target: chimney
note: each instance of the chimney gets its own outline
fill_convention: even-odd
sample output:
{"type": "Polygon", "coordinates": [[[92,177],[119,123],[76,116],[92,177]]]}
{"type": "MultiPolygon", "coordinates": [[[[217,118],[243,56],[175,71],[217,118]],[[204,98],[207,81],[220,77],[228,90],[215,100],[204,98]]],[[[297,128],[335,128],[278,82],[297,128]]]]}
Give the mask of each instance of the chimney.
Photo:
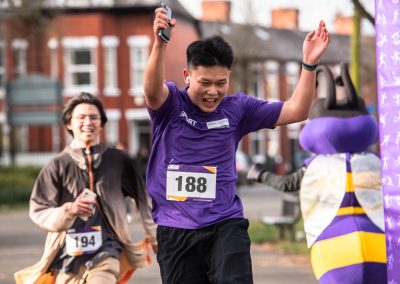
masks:
{"type": "Polygon", "coordinates": [[[347,35],[351,35],[353,31],[353,17],[351,16],[342,16],[341,14],[337,14],[334,23],[334,30],[336,34],[347,35]]]}
{"type": "Polygon", "coordinates": [[[230,0],[203,0],[202,3],[202,9],[203,13],[202,18],[203,21],[227,22],[231,21],[230,20],[231,3],[230,0]]]}
{"type": "Polygon", "coordinates": [[[294,8],[278,8],[280,9],[276,9],[272,10],[272,26],[273,28],[286,29],[293,29],[298,30],[299,28],[299,20],[298,22],[299,14],[299,10],[294,8]]]}

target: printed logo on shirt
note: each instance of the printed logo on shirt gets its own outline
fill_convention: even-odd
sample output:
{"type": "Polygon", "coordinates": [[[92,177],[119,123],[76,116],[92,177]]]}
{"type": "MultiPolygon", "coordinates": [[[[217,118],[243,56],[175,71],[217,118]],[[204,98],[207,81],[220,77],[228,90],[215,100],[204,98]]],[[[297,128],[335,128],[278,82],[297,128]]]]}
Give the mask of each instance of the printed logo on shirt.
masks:
{"type": "Polygon", "coordinates": [[[184,117],[187,123],[193,126],[195,126],[197,123],[198,122],[193,119],[189,118],[185,111],[182,111],[180,115],[180,117],[184,117]]]}
{"type": "Polygon", "coordinates": [[[229,127],[229,122],[227,118],[224,118],[224,119],[213,121],[207,122],[207,127],[208,129],[221,128],[229,127]]]}

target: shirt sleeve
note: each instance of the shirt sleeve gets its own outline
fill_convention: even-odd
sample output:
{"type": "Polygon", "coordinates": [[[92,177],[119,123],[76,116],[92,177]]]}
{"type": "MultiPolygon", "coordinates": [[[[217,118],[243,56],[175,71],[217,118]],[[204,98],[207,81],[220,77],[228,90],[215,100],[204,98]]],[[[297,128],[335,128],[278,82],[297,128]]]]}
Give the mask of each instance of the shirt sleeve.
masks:
{"type": "Polygon", "coordinates": [[[242,107],[242,117],[240,125],[240,129],[242,136],[243,136],[250,132],[256,131],[260,129],[267,128],[271,129],[275,128],[277,122],[283,106],[283,102],[279,101],[275,102],[271,102],[262,100],[249,96],[242,94],[240,97],[240,104],[242,107]]]}
{"type": "Polygon", "coordinates": [[[69,229],[73,224],[76,218],[70,211],[71,201],[60,205],[59,201],[61,198],[61,193],[62,189],[61,180],[56,162],[52,161],[41,170],[33,188],[30,200],[29,215],[32,220],[37,226],[46,231],[55,232],[60,232],[69,229]]]}
{"type": "Polygon", "coordinates": [[[167,98],[163,104],[158,110],[154,111],[149,108],[147,108],[149,114],[152,121],[155,125],[160,125],[163,121],[167,121],[170,114],[171,116],[172,112],[172,109],[177,106],[178,102],[178,98],[179,90],[177,86],[172,82],[167,82],[165,83],[169,89],[169,93],[167,98]]]}

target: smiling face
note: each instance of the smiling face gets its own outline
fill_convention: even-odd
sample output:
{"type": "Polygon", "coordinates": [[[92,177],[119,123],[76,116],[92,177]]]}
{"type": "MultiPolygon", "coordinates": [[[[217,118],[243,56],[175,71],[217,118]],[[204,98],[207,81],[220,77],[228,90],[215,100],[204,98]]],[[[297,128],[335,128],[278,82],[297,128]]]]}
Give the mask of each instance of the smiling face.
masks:
{"type": "Polygon", "coordinates": [[[191,101],[203,111],[206,112],[213,112],[218,106],[228,91],[229,83],[230,70],[222,66],[217,65],[209,67],[203,66],[192,67],[189,71],[185,69],[184,74],[185,78],[185,82],[189,84],[189,87],[187,91],[191,101]]]}
{"type": "Polygon", "coordinates": [[[98,109],[95,105],[84,103],[77,105],[74,109],[72,113],[71,119],[67,127],[68,129],[72,131],[74,139],[73,142],[74,146],[77,147],[83,148],[88,146],[97,144],[97,139],[102,129],[101,124],[100,113],[98,109]]]}

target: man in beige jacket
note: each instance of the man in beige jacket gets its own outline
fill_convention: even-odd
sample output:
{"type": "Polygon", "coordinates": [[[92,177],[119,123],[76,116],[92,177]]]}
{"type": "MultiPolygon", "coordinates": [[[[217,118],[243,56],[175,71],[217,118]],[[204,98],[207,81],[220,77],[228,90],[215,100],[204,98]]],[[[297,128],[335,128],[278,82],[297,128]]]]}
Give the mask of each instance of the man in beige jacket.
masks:
{"type": "Polygon", "coordinates": [[[35,224],[48,233],[43,256],[38,263],[15,273],[16,283],[94,283],[98,284],[123,283],[127,281],[134,270],[145,265],[148,260],[148,249],[151,244],[156,252],[155,225],[151,219],[149,199],[142,182],[136,173],[129,156],[121,150],[106,147],[97,143],[101,131],[107,120],[102,104],[97,98],[85,92],[73,99],[65,106],[62,119],[67,130],[73,137],[73,141],[58,155],[42,169],[35,183],[30,200],[30,217],[35,224]],[[136,202],[145,230],[145,241],[136,244],[132,243],[128,229],[124,201],[125,196],[133,198],[136,202]]]}

